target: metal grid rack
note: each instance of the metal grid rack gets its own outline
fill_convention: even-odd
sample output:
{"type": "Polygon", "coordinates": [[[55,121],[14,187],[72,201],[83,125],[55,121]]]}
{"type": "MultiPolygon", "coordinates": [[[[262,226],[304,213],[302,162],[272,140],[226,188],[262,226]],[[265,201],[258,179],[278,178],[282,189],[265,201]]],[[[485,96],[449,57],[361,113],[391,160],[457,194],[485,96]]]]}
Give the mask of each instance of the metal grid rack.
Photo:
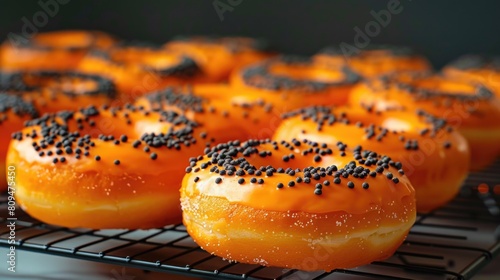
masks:
{"type": "MultiPolygon", "coordinates": [[[[41,223],[17,209],[16,238],[17,249],[139,268],[145,270],[156,271],[208,278],[249,279],[402,279],[469,279],[493,258],[500,254],[500,161],[486,171],[472,174],[467,180],[458,197],[444,207],[425,215],[419,215],[407,239],[392,257],[387,260],[356,268],[344,270],[307,272],[296,270],[228,262],[201,250],[187,234],[183,225],[171,225],[161,229],[143,230],[94,230],[57,227],[41,223]]],[[[5,194],[0,197],[0,246],[8,246],[7,209],[7,198],[5,194]]]]}

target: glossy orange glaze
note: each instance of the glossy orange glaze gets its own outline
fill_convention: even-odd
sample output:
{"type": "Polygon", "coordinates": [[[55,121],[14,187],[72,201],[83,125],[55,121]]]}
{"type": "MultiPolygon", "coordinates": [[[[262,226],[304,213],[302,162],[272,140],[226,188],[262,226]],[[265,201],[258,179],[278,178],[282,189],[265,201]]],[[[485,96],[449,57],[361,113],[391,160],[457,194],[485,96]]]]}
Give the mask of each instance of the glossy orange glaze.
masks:
{"type": "Polygon", "coordinates": [[[321,107],[317,108],[307,108],[300,111],[289,113],[287,117],[278,128],[274,136],[274,140],[306,139],[331,145],[335,145],[339,141],[347,145],[349,150],[359,145],[366,149],[390,156],[394,160],[403,163],[403,170],[410,180],[416,191],[417,205],[417,210],[421,212],[428,212],[450,201],[458,192],[469,170],[470,152],[465,138],[456,131],[450,130],[445,126],[438,128],[438,120],[430,119],[426,116],[420,116],[413,112],[403,111],[395,111],[377,112],[359,107],[338,107],[334,108],[321,107]],[[418,150],[407,146],[409,141],[418,143],[418,150]],[[327,120],[333,117],[336,121],[331,123],[327,120]]]}
{"type": "Polygon", "coordinates": [[[24,102],[19,97],[9,96],[3,93],[0,93],[0,168],[0,191],[5,190],[7,186],[5,174],[6,168],[5,160],[9,143],[11,139],[11,134],[19,130],[23,127],[24,122],[38,115],[38,113],[32,105],[24,102]]]}
{"type": "Polygon", "coordinates": [[[358,104],[373,105],[377,108],[398,107],[404,107],[410,110],[421,109],[436,116],[446,119],[449,125],[456,127],[461,134],[467,139],[471,152],[471,170],[479,170],[492,163],[500,152],[500,124],[498,120],[500,116],[500,101],[483,86],[455,79],[438,76],[431,76],[411,77],[411,75],[401,74],[389,82],[374,81],[370,84],[361,85],[354,90],[350,100],[351,104],[358,104]],[[404,87],[414,88],[424,94],[411,93],[404,87]]]}
{"type": "Polygon", "coordinates": [[[101,77],[85,75],[80,73],[72,72],[26,72],[24,73],[9,73],[17,76],[22,84],[21,87],[8,89],[7,92],[21,97],[28,102],[32,103],[36,107],[40,114],[56,112],[63,110],[76,110],[83,107],[91,105],[97,105],[110,104],[117,93],[111,81],[101,77]]]}
{"type": "Polygon", "coordinates": [[[3,43],[1,52],[0,63],[5,70],[70,70],[76,67],[87,52],[91,49],[106,49],[112,46],[116,41],[113,37],[103,32],[91,31],[71,30],[73,31],[61,31],[41,33],[35,35],[26,45],[22,45],[22,42],[12,42],[8,40],[3,43]]]}
{"type": "Polygon", "coordinates": [[[393,72],[404,71],[411,71],[422,72],[432,70],[432,66],[425,57],[412,53],[410,49],[404,48],[400,48],[404,53],[398,53],[389,49],[379,48],[381,49],[362,49],[355,53],[351,53],[350,50],[346,50],[346,55],[340,50],[334,52],[326,50],[313,56],[313,59],[318,62],[338,66],[336,67],[346,66],[350,67],[355,72],[366,78],[372,78],[388,74],[393,72]]]}
{"type": "Polygon", "coordinates": [[[274,117],[280,115],[275,106],[280,106],[278,102],[269,103],[265,102],[256,96],[248,95],[240,95],[237,90],[229,86],[222,84],[207,84],[205,85],[196,85],[192,87],[178,88],[171,88],[139,98],[134,105],[138,106],[142,106],[147,109],[154,109],[173,110],[186,115],[189,118],[199,123],[203,128],[209,132],[216,138],[217,142],[225,142],[233,140],[244,140],[249,139],[261,133],[268,133],[269,128],[274,117]]]}
{"type": "Polygon", "coordinates": [[[165,44],[165,48],[171,50],[178,51],[194,58],[196,62],[200,65],[209,82],[220,82],[228,79],[230,73],[253,63],[264,60],[275,55],[269,52],[265,52],[259,49],[257,40],[251,38],[241,37],[228,37],[214,38],[199,36],[193,36],[185,39],[174,40],[165,44]]]}
{"type": "Polygon", "coordinates": [[[79,65],[79,70],[86,73],[101,75],[107,77],[115,82],[119,95],[116,102],[118,105],[133,102],[134,99],[146,93],[160,89],[170,85],[180,85],[200,82],[205,78],[202,77],[198,67],[191,59],[178,52],[161,49],[146,47],[123,46],[114,48],[103,54],[92,54],[85,57],[79,65]]]}
{"type": "Polygon", "coordinates": [[[261,96],[261,98],[280,98],[287,107],[286,110],[291,110],[306,106],[315,105],[341,105],[346,103],[349,95],[358,78],[356,75],[346,68],[331,67],[323,64],[314,63],[308,59],[292,57],[283,57],[274,59],[251,66],[233,74],[230,83],[234,88],[242,92],[261,96]]]}
{"type": "Polygon", "coordinates": [[[179,116],[169,120],[168,116],[176,116],[172,113],[151,112],[135,109],[107,110],[99,110],[98,115],[78,112],[66,121],[63,121],[63,114],[49,116],[32,123],[22,131],[22,137],[11,141],[7,157],[7,163],[16,165],[17,173],[17,187],[16,198],[19,205],[32,216],[47,223],[69,227],[104,228],[153,228],[180,221],[179,195],[178,191],[189,158],[202,152],[207,142],[199,139],[198,134],[205,131],[192,127],[192,123],[179,116]],[[161,137],[168,143],[172,141],[180,141],[178,149],[164,145],[154,146],[143,138],[145,133],[168,133],[171,129],[175,133],[186,131],[180,136],[161,137]],[[72,140],[56,132],[61,129],[50,123],[53,119],[57,122],[68,126],[67,132],[79,132],[79,136],[72,140]],[[51,127],[53,144],[49,144],[49,138],[41,136],[40,121],[51,127]],[[62,153],[56,156],[57,142],[66,140],[72,143],[72,152],[68,153],[65,146],[60,147],[62,153]],[[97,137],[101,134],[107,136],[114,136],[118,143],[97,137]],[[78,139],[86,135],[88,141],[81,146],[77,145],[78,139]],[[44,140],[47,147],[36,150],[32,144],[34,142],[41,146],[44,140]],[[142,139],[135,148],[133,143],[139,139],[142,139]],[[38,137],[29,136],[35,131],[38,137]],[[122,135],[127,135],[128,139],[121,139],[122,135]],[[152,153],[156,153],[156,158],[152,158],[152,153]],[[82,151],[79,157],[77,148],[82,151]],[[54,163],[54,157],[59,160],[54,163]],[[117,166],[116,160],[121,161],[117,166]],[[189,146],[182,143],[189,142],[189,146]],[[53,154],[48,156],[50,150],[53,154]]]}
{"type": "MultiPolygon", "coordinates": [[[[298,182],[296,177],[306,178],[305,166],[328,167],[332,165],[342,168],[354,159],[350,151],[343,157],[337,148],[322,156],[319,162],[314,160],[315,156],[327,151],[328,147],[319,147],[318,153],[312,151],[305,156],[301,152],[316,148],[315,144],[302,142],[300,146],[267,143],[249,146],[257,149],[239,162],[257,168],[268,165],[277,168],[301,168],[292,174],[275,172],[271,175],[266,173],[250,175],[248,169],[245,174],[236,175],[240,169],[237,163],[235,174],[229,175],[209,171],[215,164],[211,164],[213,157],[206,155],[195,163],[191,172],[185,175],[181,190],[181,201],[183,212],[183,219],[189,233],[202,248],[221,257],[241,262],[313,270],[352,267],[389,257],[404,238],[415,219],[414,189],[405,175],[397,175],[399,183],[395,183],[382,174],[374,177],[358,178],[342,178],[339,184],[334,183],[333,174],[317,179],[312,178],[310,183],[298,182]],[[318,250],[327,250],[328,256],[319,260],[316,267],[304,267],[305,259],[314,257],[318,250]],[[315,193],[317,183],[322,183],[322,194],[315,193]],[[282,157],[291,155],[295,156],[285,162],[282,157]],[[354,188],[348,188],[348,181],[354,182],[354,188]],[[252,177],[264,181],[252,183],[252,177]],[[370,183],[368,188],[361,187],[363,183],[370,183]],[[272,152],[264,158],[260,153],[272,152]],[[291,181],[295,183],[291,188],[287,183],[291,181]],[[280,189],[278,183],[284,183],[280,189]]],[[[251,148],[243,148],[231,156],[232,148],[239,146],[233,144],[212,149],[210,154],[217,153],[230,160],[242,158],[242,152],[251,148]]],[[[394,167],[389,167],[386,172],[398,173],[394,167]]],[[[373,168],[359,163],[362,167],[373,168]]]]}
{"type": "Polygon", "coordinates": [[[495,94],[500,99],[500,66],[496,61],[496,64],[486,57],[474,56],[466,56],[457,59],[457,60],[444,67],[443,74],[447,76],[466,81],[479,82],[489,87],[495,94]]]}

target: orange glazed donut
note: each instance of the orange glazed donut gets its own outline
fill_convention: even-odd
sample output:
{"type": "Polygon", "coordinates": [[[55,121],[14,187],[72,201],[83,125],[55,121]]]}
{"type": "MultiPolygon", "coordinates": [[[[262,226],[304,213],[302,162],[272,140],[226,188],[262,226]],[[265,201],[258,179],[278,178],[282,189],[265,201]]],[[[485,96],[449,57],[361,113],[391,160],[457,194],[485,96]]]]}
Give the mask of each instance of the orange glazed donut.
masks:
{"type": "Polygon", "coordinates": [[[89,31],[74,30],[70,31],[60,31],[40,33],[26,41],[16,42],[5,41],[1,47],[0,58],[0,65],[7,70],[55,70],[57,71],[74,69],[87,52],[91,49],[106,49],[112,46],[116,41],[113,37],[105,33],[96,31],[89,31]]]}
{"type": "Polygon", "coordinates": [[[397,168],[391,166],[391,159],[366,150],[346,151],[333,146],[308,141],[274,142],[267,140],[251,140],[243,143],[231,142],[213,147],[205,155],[191,160],[191,166],[183,180],[181,191],[181,203],[183,211],[183,220],[188,232],[201,247],[209,252],[230,260],[247,263],[307,270],[329,270],[359,266],[391,256],[404,239],[415,220],[416,215],[414,190],[406,176],[398,174],[397,168]],[[384,167],[384,174],[375,172],[377,164],[384,167]],[[386,175],[390,173],[397,175],[389,179],[386,175]]]}
{"type": "Polygon", "coordinates": [[[5,170],[6,172],[6,167],[5,160],[11,134],[16,131],[20,130],[23,126],[24,122],[30,119],[38,116],[38,113],[34,106],[30,103],[26,102],[19,97],[10,95],[4,93],[0,93],[0,170],[0,191],[5,191],[7,184],[5,170]]]}
{"type": "Polygon", "coordinates": [[[179,190],[185,170],[185,165],[175,163],[188,161],[189,157],[202,153],[207,144],[202,139],[206,132],[197,128],[197,124],[174,112],[152,112],[129,106],[124,109],[117,108],[103,109],[88,107],[75,113],[67,111],[48,115],[28,122],[26,128],[13,135],[7,155],[7,163],[15,165],[17,174],[16,202],[31,216],[46,223],[67,227],[80,227],[96,229],[113,228],[125,228],[129,229],[161,227],[171,223],[178,223],[181,219],[181,212],[179,202],[179,190]]]}
{"type": "Polygon", "coordinates": [[[475,55],[468,55],[459,58],[448,65],[443,69],[443,73],[448,76],[469,81],[479,82],[489,87],[496,94],[497,98],[500,98],[500,57],[490,57],[475,55]]]}
{"type": "Polygon", "coordinates": [[[287,110],[291,110],[310,105],[338,105],[345,104],[351,91],[359,77],[346,67],[330,67],[323,64],[313,63],[311,59],[302,57],[290,56],[284,56],[277,58],[268,60],[259,64],[247,67],[233,75],[231,81],[232,86],[239,91],[260,96],[265,99],[268,96],[279,96],[287,110]]]}
{"type": "Polygon", "coordinates": [[[404,107],[410,110],[421,109],[438,117],[446,119],[448,124],[457,128],[460,133],[465,136],[469,144],[471,152],[471,170],[479,170],[492,163],[500,152],[500,102],[489,89],[480,84],[434,75],[418,75],[403,73],[389,78],[384,78],[361,85],[354,90],[350,100],[352,104],[362,104],[380,109],[395,107],[404,107]]]}
{"type": "Polygon", "coordinates": [[[0,89],[12,94],[18,95],[28,102],[32,102],[40,113],[55,112],[63,110],[75,110],[90,105],[98,105],[111,103],[116,94],[114,83],[107,79],[99,76],[85,74],[77,72],[66,72],[38,71],[36,72],[0,72],[0,89]]]}
{"type": "Polygon", "coordinates": [[[366,48],[353,50],[349,49],[344,49],[337,47],[327,47],[312,57],[316,62],[340,66],[345,65],[349,66],[352,70],[365,78],[372,78],[388,74],[393,72],[404,71],[424,72],[432,70],[432,66],[426,58],[415,53],[411,48],[405,47],[385,45],[371,45],[366,48]]]}
{"type": "Polygon", "coordinates": [[[120,104],[131,102],[137,97],[142,95],[147,92],[151,92],[165,87],[171,85],[179,85],[191,83],[195,83],[203,78],[200,70],[197,64],[190,58],[178,52],[169,51],[153,45],[134,43],[120,45],[111,49],[106,52],[92,52],[83,59],[79,66],[80,71],[88,73],[101,75],[109,78],[115,82],[119,93],[120,104]]]}
{"type": "MultiPolygon", "coordinates": [[[[283,115],[284,120],[275,133],[274,140],[306,139],[331,145],[338,145],[349,150],[363,148],[380,152],[391,157],[395,161],[401,162],[405,169],[399,169],[398,173],[407,175],[416,191],[417,210],[423,212],[430,211],[450,201],[458,192],[469,170],[470,152],[465,138],[446,124],[444,120],[436,118],[423,112],[413,113],[402,111],[376,111],[370,108],[352,107],[340,107],[333,109],[326,107],[310,107],[291,112],[283,115]]],[[[382,173],[385,169],[381,166],[377,166],[376,171],[382,173]]]]}
{"type": "Polygon", "coordinates": [[[198,123],[206,130],[217,137],[217,142],[225,142],[233,140],[246,140],[251,138],[270,125],[268,120],[272,117],[275,103],[268,103],[252,96],[238,96],[235,90],[226,85],[220,84],[212,84],[208,85],[200,85],[192,87],[178,88],[174,88],[170,87],[162,91],[147,95],[138,99],[135,104],[136,106],[155,110],[170,110],[178,112],[185,115],[190,119],[198,123]]]}
{"type": "Polygon", "coordinates": [[[179,37],[170,42],[166,43],[165,47],[170,50],[178,51],[192,57],[201,67],[208,81],[213,82],[218,82],[226,80],[231,72],[251,64],[269,58],[275,54],[267,52],[267,43],[261,40],[244,37],[220,37],[198,36],[190,37],[179,37]]]}

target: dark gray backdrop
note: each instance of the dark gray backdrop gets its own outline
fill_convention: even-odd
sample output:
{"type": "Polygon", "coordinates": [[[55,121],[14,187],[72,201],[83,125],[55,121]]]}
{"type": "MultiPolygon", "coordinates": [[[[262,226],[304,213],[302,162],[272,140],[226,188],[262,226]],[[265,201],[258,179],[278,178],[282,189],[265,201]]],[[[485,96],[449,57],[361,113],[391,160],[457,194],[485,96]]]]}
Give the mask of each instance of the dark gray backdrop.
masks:
{"type": "MultiPolygon", "coordinates": [[[[43,10],[37,1],[3,1],[0,10],[0,36],[3,40],[9,32],[20,33],[27,20],[34,24],[33,16],[38,14],[39,31],[76,28],[99,29],[115,34],[122,38],[163,42],[177,34],[211,34],[256,36],[267,38],[276,49],[289,53],[310,54],[328,44],[344,42],[352,43],[356,34],[355,27],[362,29],[374,19],[371,11],[378,12],[383,9],[387,10],[388,3],[398,0],[334,1],[290,0],[286,1],[242,0],[196,0],[168,1],[138,0],[131,1],[65,0],[58,0],[67,4],[59,4],[59,11],[44,24],[44,17],[39,13],[43,10]],[[219,14],[213,4],[219,8],[219,14]]],[[[369,38],[371,43],[383,43],[402,44],[414,46],[429,57],[437,68],[460,54],[471,52],[490,53],[500,53],[500,1],[490,1],[450,0],[444,1],[400,0],[397,14],[392,14],[390,22],[375,35],[369,38]]],[[[56,0],[39,0],[44,3],[56,0]]]]}

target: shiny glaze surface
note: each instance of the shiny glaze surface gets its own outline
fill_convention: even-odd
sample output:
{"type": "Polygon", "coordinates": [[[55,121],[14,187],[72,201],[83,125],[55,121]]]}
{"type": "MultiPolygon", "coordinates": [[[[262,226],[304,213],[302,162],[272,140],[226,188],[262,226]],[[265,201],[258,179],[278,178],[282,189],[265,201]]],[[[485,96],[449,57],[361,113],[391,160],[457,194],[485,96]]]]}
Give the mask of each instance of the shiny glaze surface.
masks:
{"type": "Polygon", "coordinates": [[[152,112],[128,106],[123,109],[116,108],[102,109],[90,107],[75,113],[61,113],[50,115],[28,122],[28,127],[13,136],[7,156],[7,162],[16,165],[18,172],[18,189],[16,195],[19,205],[32,216],[48,223],[72,227],[105,228],[143,228],[160,227],[166,224],[180,221],[179,188],[189,158],[202,152],[208,143],[198,136],[205,131],[197,128],[197,124],[173,112],[152,112]],[[52,205],[59,205],[56,210],[52,205]]]}
{"type": "Polygon", "coordinates": [[[115,84],[109,80],[102,77],[75,72],[57,71],[32,71],[30,72],[1,72],[0,77],[5,77],[7,81],[0,83],[0,87],[5,88],[7,93],[19,96],[28,102],[32,103],[41,114],[57,112],[63,110],[76,110],[83,107],[91,105],[101,105],[111,103],[116,94],[115,84]]]}
{"type": "Polygon", "coordinates": [[[281,112],[277,111],[281,105],[279,102],[268,103],[257,96],[242,94],[235,89],[227,85],[221,84],[208,84],[186,87],[168,88],[159,92],[147,95],[138,99],[135,103],[136,106],[141,106],[147,109],[160,110],[172,110],[183,114],[187,117],[197,122],[217,140],[217,143],[222,143],[233,140],[244,140],[249,139],[261,132],[267,132],[271,124],[270,122],[275,116],[279,116],[281,112]]]}
{"type": "Polygon", "coordinates": [[[280,97],[288,106],[288,110],[296,109],[304,106],[317,105],[341,105],[345,104],[352,89],[359,77],[348,68],[340,67],[332,67],[322,64],[315,63],[311,60],[307,58],[288,56],[284,56],[255,64],[232,74],[230,84],[237,89],[242,91],[261,96],[263,98],[280,97]]]}
{"type": "Polygon", "coordinates": [[[486,57],[474,55],[470,55],[461,57],[444,67],[443,72],[444,75],[467,81],[478,82],[487,86],[494,92],[498,99],[500,97],[500,57],[486,57]]]}
{"type": "Polygon", "coordinates": [[[215,38],[199,36],[194,36],[171,41],[165,44],[165,48],[183,53],[194,58],[201,67],[206,77],[207,81],[212,82],[220,82],[226,80],[232,71],[237,71],[244,67],[274,56],[274,54],[263,50],[260,46],[260,42],[255,39],[244,37],[223,37],[215,38]]]}
{"type": "Polygon", "coordinates": [[[118,105],[133,101],[133,99],[147,92],[151,92],[165,87],[171,85],[179,85],[200,82],[204,78],[200,75],[198,67],[190,58],[185,56],[179,52],[170,51],[158,48],[143,46],[119,46],[102,53],[95,53],[85,56],[77,68],[84,73],[97,74],[107,77],[115,82],[119,93],[118,105]]]}
{"type": "Polygon", "coordinates": [[[75,68],[87,52],[91,49],[106,49],[112,46],[117,41],[111,36],[102,32],[92,31],[71,30],[73,31],[61,31],[41,33],[37,34],[28,42],[24,45],[15,46],[6,40],[1,47],[0,65],[5,69],[10,70],[70,70],[75,68]]]}
{"type": "Polygon", "coordinates": [[[410,49],[402,47],[385,48],[383,45],[378,48],[372,49],[357,49],[353,50],[349,49],[340,50],[335,50],[327,49],[313,56],[314,60],[320,63],[339,66],[349,66],[355,72],[366,78],[372,78],[388,74],[399,71],[414,71],[419,72],[430,71],[432,67],[428,60],[424,57],[416,54],[410,49]]]}
{"type": "Polygon", "coordinates": [[[479,170],[492,163],[500,152],[500,122],[500,100],[496,98],[490,90],[482,85],[473,82],[435,75],[427,75],[417,76],[410,74],[402,73],[384,80],[379,80],[358,86],[353,92],[350,99],[350,104],[362,104],[381,109],[395,107],[401,107],[411,110],[421,109],[438,117],[446,119],[449,125],[456,127],[468,141],[471,151],[471,170],[479,170]]]}
{"type": "MultiPolygon", "coordinates": [[[[210,196],[225,198],[231,203],[235,203],[261,210],[278,211],[301,211],[309,213],[324,213],[342,211],[354,214],[365,213],[387,205],[398,205],[403,200],[414,199],[414,190],[406,176],[398,175],[400,180],[397,184],[380,174],[375,177],[341,179],[340,185],[333,183],[333,176],[329,175],[318,180],[311,180],[311,183],[295,182],[293,187],[288,187],[287,183],[305,174],[300,170],[291,175],[284,173],[275,173],[271,176],[267,176],[265,172],[260,176],[247,175],[239,176],[220,175],[209,171],[208,167],[197,172],[190,172],[184,178],[181,193],[186,197],[210,196]],[[321,195],[315,195],[315,185],[324,181],[329,180],[329,186],[323,186],[321,195]],[[251,177],[262,178],[265,183],[251,183],[251,177]],[[367,182],[370,187],[366,190],[362,186],[362,182],[367,182]],[[347,185],[350,180],[356,186],[351,189],[347,185]],[[245,179],[245,183],[239,185],[238,181],[241,178],[245,179]],[[278,183],[284,183],[284,188],[277,188],[278,183]],[[217,178],[222,178],[221,184],[216,183],[217,178]],[[195,177],[199,177],[198,181],[194,183],[195,177]]],[[[312,147],[304,143],[292,149],[287,148],[279,143],[277,151],[272,144],[266,143],[256,146],[259,152],[272,152],[271,156],[261,157],[258,153],[245,157],[246,161],[257,168],[270,165],[276,168],[298,168],[302,169],[308,166],[318,166],[327,167],[335,164],[339,169],[355,159],[350,152],[344,157],[340,155],[338,150],[334,148],[332,154],[322,156],[319,163],[314,161],[315,153],[313,152],[302,156],[303,151],[312,147]],[[283,156],[294,154],[294,158],[284,163],[283,156]]],[[[210,158],[204,156],[193,168],[199,167],[204,163],[210,162],[210,158]]],[[[397,174],[397,169],[390,167],[386,170],[397,174]]],[[[403,212],[403,205],[400,205],[403,212]]]]}
{"type": "Polygon", "coordinates": [[[33,105],[22,100],[21,98],[0,93],[0,170],[0,191],[5,190],[7,186],[6,175],[6,167],[5,161],[9,143],[11,138],[11,134],[18,130],[22,129],[24,122],[38,115],[38,112],[33,105]]]}
{"type": "Polygon", "coordinates": [[[463,136],[446,125],[445,121],[415,112],[401,111],[392,111],[380,112],[359,107],[313,107],[286,114],[285,119],[275,133],[274,139],[278,141],[292,139],[308,139],[321,143],[327,143],[334,146],[339,141],[347,145],[347,149],[351,150],[359,145],[366,149],[376,151],[389,156],[394,160],[403,163],[403,171],[409,178],[415,188],[417,195],[417,210],[426,212],[446,203],[456,195],[469,169],[470,153],[467,142],[463,136]]]}

